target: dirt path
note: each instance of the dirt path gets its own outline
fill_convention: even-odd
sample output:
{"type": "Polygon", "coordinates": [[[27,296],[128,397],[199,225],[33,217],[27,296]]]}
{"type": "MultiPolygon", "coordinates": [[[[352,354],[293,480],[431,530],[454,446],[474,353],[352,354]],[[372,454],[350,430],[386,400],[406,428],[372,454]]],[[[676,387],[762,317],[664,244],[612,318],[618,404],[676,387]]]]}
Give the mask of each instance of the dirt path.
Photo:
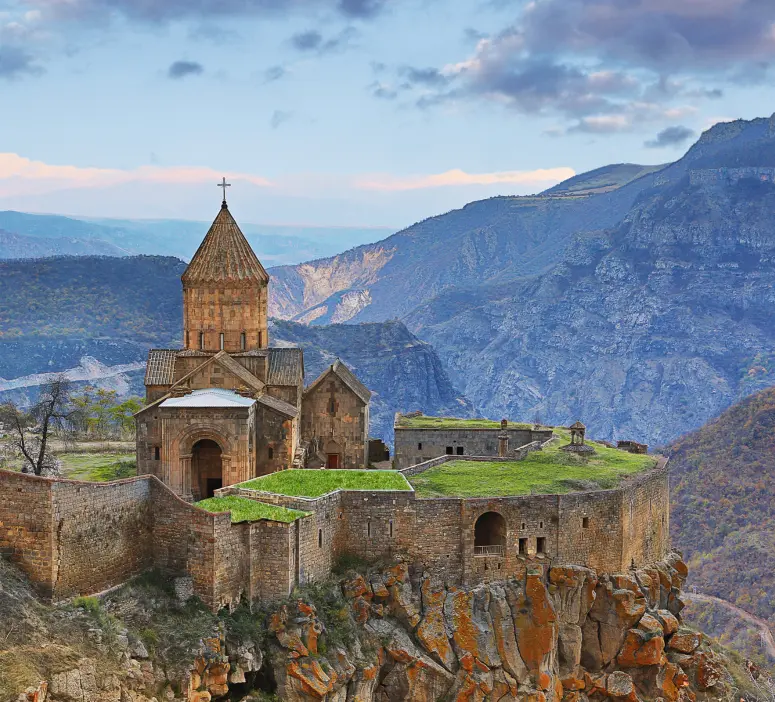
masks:
{"type": "Polygon", "coordinates": [[[735,605],[727,601],[717,597],[700,593],[693,593],[684,591],[681,595],[683,599],[690,601],[711,603],[717,604],[734,613],[741,618],[758,628],[763,635],[763,641],[770,657],[775,659],[775,639],[769,626],[766,621],[749,613],[735,605]]]}

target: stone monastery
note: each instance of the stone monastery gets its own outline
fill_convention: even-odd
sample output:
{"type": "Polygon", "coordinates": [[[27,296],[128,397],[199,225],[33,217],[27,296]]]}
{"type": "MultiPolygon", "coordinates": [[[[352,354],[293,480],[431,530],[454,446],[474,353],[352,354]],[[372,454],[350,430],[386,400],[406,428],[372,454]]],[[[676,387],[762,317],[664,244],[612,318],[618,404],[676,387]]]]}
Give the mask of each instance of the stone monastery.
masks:
{"type": "Polygon", "coordinates": [[[154,475],[187,501],[212,497],[219,488],[292,467],[365,468],[367,461],[370,391],[338,360],[305,390],[303,352],[301,348],[270,348],[267,311],[269,277],[223,201],[220,211],[182,277],[184,302],[184,349],[151,349],[145,379],[147,405],[137,416],[137,473],[154,475]]]}
{"type": "MultiPolygon", "coordinates": [[[[90,483],[0,471],[0,551],[24,569],[43,597],[53,600],[102,592],[152,568],[167,574],[183,592],[196,595],[213,610],[243,601],[284,599],[298,586],[330,577],[337,561],[348,555],[371,561],[401,559],[412,568],[464,585],[548,572],[551,565],[575,564],[611,574],[659,562],[670,553],[668,475],[665,458],[623,455],[616,447],[585,444],[583,424],[564,429],[489,422],[439,419],[436,423],[409,414],[396,419],[396,470],[356,470],[367,467],[370,392],[339,360],[305,389],[302,349],[268,347],[267,306],[269,278],[224,204],[182,278],[184,301],[184,349],[151,350],[146,373],[147,406],[137,414],[137,477],[106,483],[90,483]],[[487,470],[512,477],[515,485],[527,475],[555,478],[561,460],[570,460],[574,467],[614,475],[608,483],[587,481],[545,482],[550,488],[487,491],[487,470]],[[427,475],[455,475],[462,465],[475,472],[476,492],[422,492],[427,475]],[[520,462],[529,460],[532,470],[522,469],[520,462]],[[629,470],[615,473],[624,462],[629,470]]],[[[625,447],[630,453],[646,451],[638,445],[625,447]]]]}

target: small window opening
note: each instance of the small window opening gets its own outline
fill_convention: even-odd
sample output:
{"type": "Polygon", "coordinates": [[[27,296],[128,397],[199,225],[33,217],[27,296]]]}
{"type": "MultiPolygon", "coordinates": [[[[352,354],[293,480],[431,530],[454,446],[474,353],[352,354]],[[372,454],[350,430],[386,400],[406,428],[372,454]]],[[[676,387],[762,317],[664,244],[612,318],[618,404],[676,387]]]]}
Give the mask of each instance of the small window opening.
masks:
{"type": "Polygon", "coordinates": [[[328,413],[332,416],[336,414],[337,408],[337,403],[335,398],[331,398],[329,401],[328,413]]]}
{"type": "Polygon", "coordinates": [[[454,451],[452,446],[447,446],[446,449],[446,454],[449,455],[453,455],[454,451]]]}
{"type": "Polygon", "coordinates": [[[391,519],[389,522],[389,535],[392,539],[393,535],[393,522],[391,519]]]}
{"type": "Polygon", "coordinates": [[[538,554],[546,554],[546,537],[537,537],[536,550],[538,554]]]}
{"type": "Polygon", "coordinates": [[[160,447],[156,446],[158,447],[154,447],[154,459],[158,461],[159,459],[160,461],[160,447]]]}
{"type": "Polygon", "coordinates": [[[457,455],[464,455],[464,447],[460,446],[458,446],[457,449],[457,455]]]}
{"type": "Polygon", "coordinates": [[[543,521],[540,521],[539,524],[539,528],[542,529],[543,529],[544,524],[543,521]]]}
{"type": "Polygon", "coordinates": [[[199,347],[202,351],[205,347],[205,337],[204,332],[200,332],[199,335],[199,347]]]}
{"type": "Polygon", "coordinates": [[[338,515],[338,518],[341,520],[345,519],[344,518],[344,512],[342,511],[340,511],[338,515]]]}
{"type": "Polygon", "coordinates": [[[246,350],[246,333],[242,331],[240,339],[240,345],[242,351],[246,350]]]}
{"type": "Polygon", "coordinates": [[[371,537],[371,523],[369,519],[367,522],[367,537],[371,537]]]}
{"type": "Polygon", "coordinates": [[[318,536],[318,544],[319,548],[322,548],[323,544],[323,533],[322,529],[319,529],[318,536]]]}
{"type": "Polygon", "coordinates": [[[220,349],[223,350],[224,348],[224,333],[220,333],[219,337],[220,349]]]}
{"type": "Polygon", "coordinates": [[[523,522],[521,524],[521,530],[525,530],[526,528],[526,524],[527,523],[523,522]]]}
{"type": "Polygon", "coordinates": [[[527,555],[527,538],[519,538],[518,543],[518,555],[527,555]]]}
{"type": "Polygon", "coordinates": [[[419,449],[417,450],[422,450],[422,446],[423,446],[421,442],[418,442],[417,448],[419,449]]]}
{"type": "Polygon", "coordinates": [[[585,529],[589,527],[589,518],[587,517],[583,517],[582,524],[583,528],[585,528],[585,529]]]}
{"type": "Polygon", "coordinates": [[[260,330],[258,333],[258,346],[261,347],[263,346],[262,341],[262,333],[260,330]]]}
{"type": "Polygon", "coordinates": [[[188,331],[186,331],[185,336],[185,344],[187,348],[190,346],[190,332],[188,331]]]}
{"type": "Polygon", "coordinates": [[[273,459],[274,455],[274,451],[272,447],[269,447],[268,450],[268,457],[270,460],[273,459]]]}

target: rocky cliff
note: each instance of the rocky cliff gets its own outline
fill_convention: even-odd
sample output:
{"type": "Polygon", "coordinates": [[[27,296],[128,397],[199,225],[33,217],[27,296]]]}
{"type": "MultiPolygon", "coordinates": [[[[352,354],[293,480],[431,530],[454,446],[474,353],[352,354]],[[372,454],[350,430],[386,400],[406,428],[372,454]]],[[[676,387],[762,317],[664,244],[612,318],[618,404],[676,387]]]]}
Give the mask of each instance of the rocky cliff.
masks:
{"type": "Polygon", "coordinates": [[[307,588],[290,601],[272,606],[266,613],[244,609],[212,616],[192,602],[177,606],[172,592],[154,588],[146,579],[105,597],[102,603],[90,599],[51,610],[29,600],[15,580],[0,600],[0,620],[11,603],[21,610],[20,627],[11,629],[0,657],[0,688],[22,702],[149,702],[154,699],[206,702],[217,699],[350,702],[498,701],[563,702],[721,699],[748,693],[740,669],[700,633],[682,627],[680,588],[687,570],[675,554],[661,564],[624,574],[600,574],[575,566],[529,569],[522,579],[491,583],[468,589],[451,586],[399,563],[387,568],[348,572],[340,581],[307,588]],[[59,639],[64,621],[71,640],[66,643],[59,639]],[[48,626],[46,642],[40,634],[48,626]]]}

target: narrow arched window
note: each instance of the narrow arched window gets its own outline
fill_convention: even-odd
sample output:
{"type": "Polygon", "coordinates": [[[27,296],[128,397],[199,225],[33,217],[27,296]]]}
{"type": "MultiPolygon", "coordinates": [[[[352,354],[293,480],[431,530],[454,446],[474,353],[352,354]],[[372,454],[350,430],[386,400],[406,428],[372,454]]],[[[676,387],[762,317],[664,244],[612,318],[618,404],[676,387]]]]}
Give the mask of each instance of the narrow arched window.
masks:
{"type": "Polygon", "coordinates": [[[220,343],[220,350],[223,350],[224,348],[224,333],[220,333],[219,337],[220,343]]]}
{"type": "Polygon", "coordinates": [[[318,542],[319,548],[322,548],[323,544],[323,534],[322,529],[319,529],[318,536],[318,542]]]}
{"type": "Polygon", "coordinates": [[[185,333],[185,344],[188,349],[190,346],[190,332],[187,330],[185,333]]]}
{"type": "Polygon", "coordinates": [[[273,459],[274,453],[273,449],[274,448],[270,447],[268,449],[268,457],[270,460],[273,459]]]}
{"type": "Polygon", "coordinates": [[[200,332],[199,335],[199,347],[202,351],[205,347],[205,337],[204,332],[200,332]]]}
{"type": "Polygon", "coordinates": [[[262,340],[262,333],[260,330],[258,333],[258,345],[260,349],[263,345],[262,340]]]}
{"type": "Polygon", "coordinates": [[[241,350],[246,350],[246,333],[242,331],[240,342],[241,350]]]}

